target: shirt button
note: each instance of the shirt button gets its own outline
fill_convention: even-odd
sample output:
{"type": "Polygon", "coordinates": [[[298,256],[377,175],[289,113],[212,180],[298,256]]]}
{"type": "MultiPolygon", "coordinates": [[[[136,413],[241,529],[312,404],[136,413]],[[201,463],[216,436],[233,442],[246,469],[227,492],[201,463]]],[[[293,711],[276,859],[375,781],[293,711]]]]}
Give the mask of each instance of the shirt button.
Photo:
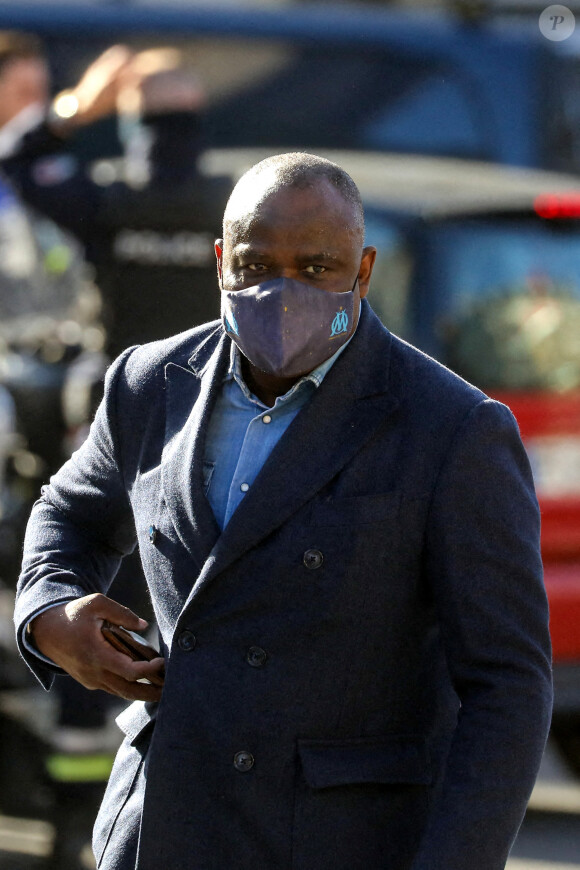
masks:
{"type": "Polygon", "coordinates": [[[317,549],[308,549],[303,556],[303,562],[305,566],[309,569],[317,569],[322,565],[323,561],[323,555],[321,551],[317,549]]]}
{"type": "Polygon", "coordinates": [[[178,645],[180,649],[186,652],[193,651],[196,645],[196,637],[190,630],[185,630],[181,632],[178,638],[178,645]]]}
{"type": "Polygon", "coordinates": [[[249,665],[255,668],[262,667],[266,662],[267,658],[267,654],[265,650],[256,646],[252,646],[247,650],[246,660],[249,665]]]}
{"type": "Polygon", "coordinates": [[[252,754],[246,751],[239,751],[234,757],[234,767],[241,772],[247,772],[254,766],[255,760],[252,754]]]}
{"type": "Polygon", "coordinates": [[[270,423],[272,419],[270,415],[264,415],[262,419],[264,424],[268,424],[270,423]]]}
{"type": "Polygon", "coordinates": [[[245,493],[246,492],[249,490],[249,484],[244,482],[240,486],[240,490],[245,493]]]}

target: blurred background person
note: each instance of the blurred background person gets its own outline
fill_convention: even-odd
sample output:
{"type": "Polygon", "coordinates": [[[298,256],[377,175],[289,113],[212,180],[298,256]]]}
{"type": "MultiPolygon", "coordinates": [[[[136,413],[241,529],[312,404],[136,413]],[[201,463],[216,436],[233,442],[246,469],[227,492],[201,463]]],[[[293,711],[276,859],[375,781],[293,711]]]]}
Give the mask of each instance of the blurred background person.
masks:
{"type": "Polygon", "coordinates": [[[41,43],[34,35],[16,32],[0,32],[0,153],[7,153],[12,145],[18,141],[23,132],[41,119],[49,101],[50,76],[48,66],[44,56],[41,43]]]}
{"type": "MultiPolygon", "coordinates": [[[[71,363],[86,352],[98,354],[104,341],[99,321],[99,299],[79,244],[52,221],[24,202],[17,185],[0,168],[0,384],[9,392],[16,408],[16,426],[19,438],[10,440],[10,448],[4,448],[4,464],[15,464],[20,477],[42,478],[66,456],[63,446],[63,418],[60,400],[62,386],[71,363]]],[[[48,107],[48,69],[39,40],[26,34],[0,32],[0,156],[9,153],[22,139],[27,130],[39,124],[48,107]]],[[[0,546],[0,577],[11,580],[12,572],[5,562],[11,556],[5,540],[12,537],[3,533],[4,544],[0,546]]],[[[5,473],[0,498],[6,500],[11,474],[10,467],[5,473]]],[[[5,504],[0,516],[4,523],[9,512],[5,504]]]]}
{"type": "MultiPolygon", "coordinates": [[[[75,86],[60,93],[48,103],[46,65],[37,41],[18,34],[5,34],[6,41],[18,55],[11,60],[11,86],[30,96],[21,102],[18,114],[10,119],[11,134],[0,148],[0,166],[21,199],[74,234],[81,241],[87,260],[94,266],[96,283],[102,296],[106,351],[109,359],[129,345],[163,338],[219,316],[219,297],[216,287],[213,241],[221,232],[221,216],[231,188],[230,178],[207,177],[198,170],[198,158],[203,146],[202,118],[206,92],[194,71],[184,68],[180,52],[169,47],[134,53],[122,45],[113,46],[92,62],[75,86]],[[120,136],[126,148],[119,161],[106,160],[90,168],[75,157],[71,145],[75,132],[117,111],[120,136]],[[25,79],[33,78],[27,66],[31,65],[41,86],[25,88],[23,80],[17,89],[18,72],[25,79]],[[28,46],[25,61],[21,59],[21,44],[28,46]]],[[[64,392],[65,417],[72,437],[68,449],[78,446],[98,397],[104,363],[83,360],[69,372],[64,392]],[[86,383],[92,379],[94,388],[87,412],[86,383]]]]}
{"type": "Polygon", "coordinates": [[[97,284],[103,296],[108,355],[113,356],[131,344],[158,339],[219,316],[219,299],[216,291],[212,241],[219,233],[222,212],[231,187],[230,179],[204,176],[198,169],[198,157],[204,146],[203,131],[204,88],[197,74],[183,67],[180,52],[171,48],[147,50],[133,55],[125,46],[112,46],[86,70],[77,86],[58,94],[41,119],[36,118],[4,154],[0,151],[1,165],[24,200],[75,234],[83,243],[87,258],[95,267],[97,284]],[[74,159],[67,147],[77,130],[100,119],[116,110],[119,133],[125,149],[123,159],[102,161],[89,168],[74,159]]]}
{"type": "MultiPolygon", "coordinates": [[[[119,44],[108,49],[89,66],[76,86],[59,93],[40,115],[37,111],[0,161],[21,198],[71,232],[82,242],[87,260],[94,266],[95,280],[102,298],[106,356],[109,360],[130,345],[163,338],[220,316],[213,245],[221,230],[221,218],[232,185],[229,178],[204,176],[198,169],[198,158],[203,146],[202,119],[206,93],[197,74],[183,67],[181,54],[173,48],[159,48],[136,53],[119,44]],[[75,132],[117,111],[119,133],[126,150],[120,161],[105,160],[91,168],[75,158],[69,148],[75,132]]],[[[64,393],[65,414],[72,437],[70,449],[78,446],[98,401],[103,370],[89,361],[85,368],[80,363],[69,374],[64,393]],[[87,398],[87,383],[92,382],[91,396],[87,398]]],[[[131,579],[141,571],[136,558],[125,561],[115,591],[129,607],[138,607],[152,618],[149,602],[141,600],[142,584],[131,579]]]]}
{"type": "MultiPolygon", "coordinates": [[[[4,472],[0,489],[0,580],[10,583],[16,579],[19,544],[17,532],[19,504],[36,496],[39,481],[64,459],[63,436],[64,421],[60,401],[63,383],[71,363],[86,353],[98,355],[103,343],[103,332],[99,323],[99,299],[79,244],[52,221],[24,203],[17,187],[0,168],[0,384],[15,406],[15,436],[4,442],[0,459],[4,472]]],[[[39,123],[48,105],[48,68],[37,39],[24,33],[0,33],[0,155],[10,153],[28,128],[39,123]]]]}
{"type": "MultiPolygon", "coordinates": [[[[61,401],[70,372],[78,365],[104,368],[103,333],[99,319],[99,297],[79,243],[44,215],[26,204],[6,174],[0,171],[0,685],[3,702],[0,713],[2,810],[22,815],[34,815],[54,820],[58,832],[67,816],[63,811],[61,783],[48,772],[63,762],[47,711],[25,694],[31,682],[9,641],[7,603],[13,595],[26,518],[40,486],[67,454],[65,418],[61,401]]],[[[49,73],[40,42],[30,35],[0,32],[0,154],[8,154],[45,115],[49,98],[49,73]]],[[[59,706],[64,719],[84,706],[79,696],[71,706],[63,695],[59,706]]],[[[90,715],[91,724],[104,724],[104,708],[98,699],[90,715]]],[[[76,868],[65,860],[59,866],[76,868]]],[[[60,850],[58,833],[55,858],[60,850]]],[[[92,780],[88,792],[96,790],[92,780]]]]}

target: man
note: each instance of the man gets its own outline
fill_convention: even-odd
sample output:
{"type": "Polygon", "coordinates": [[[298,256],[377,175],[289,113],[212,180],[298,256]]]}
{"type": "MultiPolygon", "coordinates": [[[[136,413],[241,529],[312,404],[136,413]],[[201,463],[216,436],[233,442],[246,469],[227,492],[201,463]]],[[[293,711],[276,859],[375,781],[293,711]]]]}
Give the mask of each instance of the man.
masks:
{"type": "MultiPolygon", "coordinates": [[[[5,338],[12,339],[17,328],[13,324],[21,324],[25,316],[48,315],[70,319],[72,307],[82,284],[86,285],[86,272],[82,273],[75,245],[54,226],[25,207],[9,179],[0,170],[0,318],[5,338]]],[[[38,40],[30,35],[7,31],[0,33],[0,158],[11,150],[31,126],[37,125],[44,113],[48,98],[49,74],[38,40]]]]}
{"type": "Polygon", "coordinates": [[[77,129],[113,113],[116,109],[117,93],[120,77],[127,73],[133,59],[132,53],[124,46],[114,46],[91,64],[74,89],[60,95],[51,106],[50,97],[50,72],[42,44],[34,35],[16,31],[0,31],[0,157],[7,158],[24,144],[27,153],[32,152],[37,156],[43,153],[51,153],[77,129]]]}
{"type": "MultiPolygon", "coordinates": [[[[184,315],[192,326],[214,318],[220,313],[214,290],[215,275],[213,241],[220,230],[224,206],[231,190],[230,178],[209,177],[198,169],[198,158],[203,146],[203,113],[207,94],[196,72],[186,67],[180,52],[169,47],[134,53],[126,46],[115,44],[90,65],[75,86],[58,94],[50,105],[38,101],[10,124],[17,130],[2,149],[0,132],[0,165],[24,201],[76,236],[83,245],[87,260],[95,266],[95,280],[103,298],[103,318],[106,329],[106,351],[112,358],[133,343],[155,340],[181,330],[184,315]],[[116,114],[125,149],[124,159],[89,166],[77,156],[79,134],[96,122],[116,114]]],[[[43,64],[41,55],[28,63],[43,64]]]]}
{"type": "MultiPolygon", "coordinates": [[[[49,71],[39,42],[33,35],[4,31],[0,36],[0,142],[6,149],[10,130],[9,125],[13,123],[22,128],[25,123],[21,117],[21,112],[40,112],[48,101],[49,87],[49,71]]],[[[20,135],[15,130],[13,136],[20,135]]]]}
{"type": "MultiPolygon", "coordinates": [[[[78,244],[54,224],[25,205],[16,188],[0,169],[0,321],[2,362],[0,380],[15,402],[20,439],[28,449],[54,470],[63,462],[63,415],[55,395],[64,370],[89,342],[85,336],[98,334],[86,302],[89,284],[86,267],[78,244]],[[59,324],[77,322],[77,337],[65,342],[59,334],[59,324]],[[82,314],[79,301],[85,302],[82,314]]],[[[48,70],[36,37],[25,34],[0,31],[0,155],[14,146],[31,124],[37,124],[44,113],[48,95],[48,70]]],[[[0,522],[4,544],[0,558],[0,573],[5,581],[15,584],[20,560],[20,539],[15,538],[16,510],[2,512],[0,522]],[[12,552],[16,557],[16,573],[11,572],[12,552]]],[[[26,487],[17,486],[9,500],[15,506],[22,502],[26,487]]]]}
{"type": "Polygon", "coordinates": [[[85,684],[137,701],[117,720],[125,735],[95,828],[94,844],[98,868],[200,870],[267,868],[397,870],[500,870],[524,813],[545,743],[551,704],[549,640],[538,540],[538,513],[529,468],[511,412],[384,329],[366,301],[376,250],[363,244],[363,214],[357,188],[342,169],[314,155],[288,154],[263,160],[239,181],[225,210],[223,239],[216,244],[223,320],[161,342],[126,351],[110,370],[104,399],[87,442],[45,489],[30,521],[15,619],[21,652],[46,688],[60,666],[85,684]],[[121,558],[138,543],[156,614],[165,668],[164,690],[137,680],[161,674],[163,660],[137,663],[108,646],[101,633],[103,619],[140,631],[143,621],[104,595],[121,558]]]}

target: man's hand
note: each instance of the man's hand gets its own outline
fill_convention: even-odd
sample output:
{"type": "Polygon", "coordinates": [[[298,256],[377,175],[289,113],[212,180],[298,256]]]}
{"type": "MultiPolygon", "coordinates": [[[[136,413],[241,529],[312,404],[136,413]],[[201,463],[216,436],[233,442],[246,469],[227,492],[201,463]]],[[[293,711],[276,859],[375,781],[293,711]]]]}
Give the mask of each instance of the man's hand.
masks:
{"type": "Polygon", "coordinates": [[[178,69],[159,72],[145,77],[140,84],[142,111],[144,115],[172,112],[198,112],[203,109],[206,99],[205,91],[199,78],[194,72],[178,69]]]}
{"type": "Polygon", "coordinates": [[[104,620],[134,631],[143,631],[148,624],[127,608],[101,594],[93,594],[46,610],[35,618],[31,624],[32,637],[39,651],[89,689],[101,689],[127,700],[159,701],[162,688],[136,681],[153,675],[162,676],[164,660],[160,657],[148,662],[134,662],[126,655],[114,649],[103,636],[101,629],[104,620]]]}
{"type": "Polygon", "coordinates": [[[64,135],[76,127],[92,123],[116,112],[120,83],[123,75],[130,66],[134,56],[133,52],[125,45],[114,45],[97,58],[87,69],[76,86],[69,90],[61,92],[54,100],[53,105],[57,117],[52,121],[58,132],[64,135]]]}
{"type": "Polygon", "coordinates": [[[140,115],[179,111],[186,112],[200,110],[205,102],[205,91],[200,79],[194,71],[182,67],[182,53],[174,48],[157,48],[138,52],[120,73],[117,107],[119,114],[135,114],[140,115]]]}

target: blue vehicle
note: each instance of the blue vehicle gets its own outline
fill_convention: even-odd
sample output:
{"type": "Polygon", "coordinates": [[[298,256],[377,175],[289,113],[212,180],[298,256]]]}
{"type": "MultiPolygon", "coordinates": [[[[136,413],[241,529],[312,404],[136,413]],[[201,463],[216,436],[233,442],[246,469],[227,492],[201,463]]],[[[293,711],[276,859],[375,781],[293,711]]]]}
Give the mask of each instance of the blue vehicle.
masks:
{"type": "Polygon", "coordinates": [[[569,169],[580,166],[578,79],[580,68],[575,39],[560,43],[543,38],[537,26],[502,26],[496,20],[466,23],[456,16],[339,6],[330,10],[327,4],[288,6],[270,9],[235,5],[191,5],[164,3],[0,3],[0,26],[33,30],[45,38],[52,58],[56,87],[66,87],[101,49],[119,40],[142,47],[165,42],[181,46],[206,83],[210,97],[207,121],[207,142],[211,147],[340,148],[460,157],[515,165],[569,169]]]}

